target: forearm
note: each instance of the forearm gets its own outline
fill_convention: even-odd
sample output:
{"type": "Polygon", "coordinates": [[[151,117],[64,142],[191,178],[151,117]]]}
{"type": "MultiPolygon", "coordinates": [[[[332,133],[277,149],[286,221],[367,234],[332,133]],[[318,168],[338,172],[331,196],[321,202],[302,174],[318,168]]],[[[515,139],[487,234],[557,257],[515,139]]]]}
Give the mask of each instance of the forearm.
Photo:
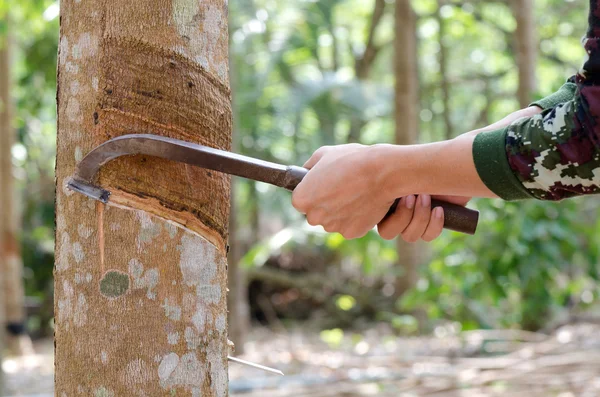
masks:
{"type": "Polygon", "coordinates": [[[375,167],[380,170],[381,184],[384,192],[392,197],[401,197],[411,194],[452,195],[456,196],[497,198],[495,194],[487,188],[478,175],[472,156],[474,134],[464,134],[454,139],[428,144],[404,146],[390,145],[377,145],[372,148],[375,152],[373,156],[379,164],[375,167]],[[398,172],[398,169],[411,171],[398,172]]]}
{"type": "Polygon", "coordinates": [[[486,127],[465,133],[454,139],[430,144],[406,146],[380,145],[373,149],[379,153],[373,156],[381,163],[376,166],[379,170],[385,170],[383,181],[386,190],[391,190],[394,196],[401,197],[401,195],[419,193],[437,195],[452,195],[470,197],[478,197],[497,198],[495,194],[487,188],[478,175],[472,155],[474,137],[482,132],[498,130],[505,127],[519,119],[541,113],[542,109],[536,105],[517,111],[486,127]],[[403,162],[402,169],[406,169],[406,163],[411,164],[411,175],[396,173],[395,169],[399,158],[403,162]]]}
{"type": "Polygon", "coordinates": [[[534,115],[542,112],[542,108],[535,106],[530,106],[530,107],[519,110],[510,114],[504,118],[488,126],[468,132],[462,135],[470,135],[474,136],[478,134],[483,132],[492,131],[506,127],[511,124],[515,121],[522,118],[526,117],[530,117],[534,115]]]}

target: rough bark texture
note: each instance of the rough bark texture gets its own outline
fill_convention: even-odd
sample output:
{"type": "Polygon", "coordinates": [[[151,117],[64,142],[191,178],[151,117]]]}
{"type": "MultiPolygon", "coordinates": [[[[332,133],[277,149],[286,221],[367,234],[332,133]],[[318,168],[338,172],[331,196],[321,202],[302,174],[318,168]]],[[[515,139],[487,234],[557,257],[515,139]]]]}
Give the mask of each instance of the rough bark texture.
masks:
{"type": "Polygon", "coordinates": [[[4,313],[3,322],[6,345],[11,354],[19,354],[31,351],[31,343],[25,332],[24,292],[22,272],[23,266],[19,243],[17,238],[20,225],[19,216],[20,211],[16,204],[16,199],[11,150],[14,143],[16,132],[12,126],[12,106],[10,94],[10,83],[11,79],[10,66],[10,35],[8,34],[0,41],[0,188],[0,258],[1,270],[3,278],[2,286],[4,297],[3,308],[4,313]]]}
{"type": "Polygon", "coordinates": [[[98,182],[112,191],[112,206],[106,206],[67,190],[65,184],[80,159],[96,145],[112,137],[130,133],[152,133],[195,142],[222,149],[230,149],[231,111],[228,72],[227,4],[225,0],[157,0],[150,3],[140,0],[62,0],[58,77],[58,127],[55,295],[56,331],[56,395],[133,396],[227,396],[226,242],[229,207],[229,178],[224,175],[141,155],[117,160],[102,169],[98,182]]]}
{"type": "MultiPolygon", "coordinates": [[[[395,118],[396,124],[395,143],[403,145],[416,143],[418,138],[418,86],[416,32],[416,18],[409,0],[396,0],[395,23],[396,27],[395,50],[395,60],[394,67],[396,80],[395,91],[395,118]]],[[[422,258],[423,247],[419,244],[406,244],[402,239],[398,239],[398,248],[400,263],[403,269],[403,275],[399,278],[396,288],[397,295],[401,295],[407,290],[414,286],[417,279],[418,266],[422,258]]]]}
{"type": "Polygon", "coordinates": [[[521,108],[526,108],[531,101],[532,95],[536,88],[536,78],[535,74],[536,62],[536,54],[537,48],[535,34],[535,26],[533,0],[512,0],[513,13],[516,19],[517,27],[515,32],[516,50],[519,77],[518,98],[521,108]]]}

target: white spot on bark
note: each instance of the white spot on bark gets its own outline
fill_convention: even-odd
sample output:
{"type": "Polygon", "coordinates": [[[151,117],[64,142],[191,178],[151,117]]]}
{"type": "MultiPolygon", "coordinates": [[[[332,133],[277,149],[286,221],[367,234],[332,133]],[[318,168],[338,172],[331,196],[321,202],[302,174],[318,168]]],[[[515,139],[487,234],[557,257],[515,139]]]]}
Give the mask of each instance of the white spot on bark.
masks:
{"type": "Polygon", "coordinates": [[[193,294],[189,293],[185,293],[183,299],[183,309],[187,312],[193,311],[195,308],[196,300],[196,296],[193,294]]]}
{"type": "Polygon", "coordinates": [[[102,350],[100,354],[100,358],[102,363],[106,365],[108,362],[108,355],[106,351],[102,350]]]}
{"type": "Polygon", "coordinates": [[[177,227],[174,225],[170,223],[165,223],[165,229],[166,229],[168,233],[170,238],[173,239],[177,234],[177,227]]]}
{"type": "Polygon", "coordinates": [[[96,36],[92,36],[90,33],[86,32],[81,34],[77,43],[72,46],[71,52],[74,59],[81,59],[97,55],[96,54],[98,49],[98,40],[96,36]]]}
{"type": "Polygon", "coordinates": [[[82,262],[85,257],[85,254],[83,250],[82,246],[79,242],[75,242],[72,247],[72,253],[75,260],[78,264],[82,262]]]}
{"type": "Polygon", "coordinates": [[[74,315],[74,322],[76,326],[80,327],[86,324],[87,320],[87,312],[89,307],[86,300],[85,296],[81,293],[79,293],[76,307],[74,315]]]}
{"type": "MultiPolygon", "coordinates": [[[[193,351],[185,354],[180,358],[174,353],[170,353],[164,357],[158,369],[159,381],[160,385],[165,389],[172,387],[201,387],[204,380],[203,374],[207,369],[207,365],[199,361],[193,351]]],[[[225,394],[216,394],[220,396],[225,394]]]]}
{"type": "Polygon", "coordinates": [[[188,350],[194,350],[202,343],[201,339],[199,335],[194,328],[190,327],[186,327],[185,331],[184,332],[184,338],[186,342],[188,350]]]}
{"type": "Polygon", "coordinates": [[[62,67],[63,66],[67,63],[66,62],[68,55],[69,49],[69,45],[67,37],[63,35],[60,40],[59,49],[59,63],[62,67]]]}
{"type": "Polygon", "coordinates": [[[101,388],[96,389],[94,393],[94,397],[114,397],[115,395],[113,391],[103,386],[99,387],[101,388]]]}
{"type": "Polygon", "coordinates": [[[157,222],[153,222],[151,216],[147,213],[143,211],[137,211],[136,214],[140,221],[141,227],[139,234],[137,238],[137,246],[140,253],[145,249],[145,245],[151,243],[153,239],[158,237],[161,233],[161,223],[157,222]]]}
{"type": "Polygon", "coordinates": [[[79,66],[76,64],[71,62],[67,62],[65,65],[65,71],[68,73],[75,74],[79,73],[79,66]]]}
{"type": "Polygon", "coordinates": [[[69,329],[69,324],[68,320],[71,318],[73,310],[73,303],[74,291],[72,286],[67,280],[63,280],[63,291],[62,298],[59,299],[58,304],[58,311],[57,315],[58,317],[58,321],[64,325],[67,330],[69,329]]]}
{"type": "Polygon", "coordinates": [[[97,77],[93,77],[92,80],[92,88],[96,91],[98,90],[99,84],[99,79],[97,77]]]}
{"type": "Polygon", "coordinates": [[[198,307],[196,313],[193,315],[191,320],[194,325],[199,332],[202,333],[204,332],[205,326],[207,322],[208,317],[212,316],[211,315],[201,303],[198,303],[198,307]]]}
{"type": "Polygon", "coordinates": [[[217,304],[221,298],[221,286],[217,284],[218,285],[200,285],[196,287],[196,293],[199,299],[200,300],[207,303],[217,304]]]}
{"type": "Polygon", "coordinates": [[[61,238],[58,253],[58,257],[56,263],[56,269],[58,272],[67,270],[70,266],[69,258],[72,248],[70,241],[70,237],[68,233],[63,231],[61,234],[61,238]]]}
{"type": "Polygon", "coordinates": [[[82,224],[79,224],[78,227],[78,234],[81,238],[86,239],[87,239],[92,235],[93,231],[94,230],[90,227],[86,226],[82,224]]]}
{"type": "Polygon", "coordinates": [[[216,320],[215,321],[215,328],[221,333],[225,332],[226,330],[227,321],[226,320],[226,316],[223,314],[219,314],[216,320]]]}
{"type": "Polygon", "coordinates": [[[216,248],[205,240],[199,237],[190,234],[182,236],[181,243],[177,248],[181,252],[179,265],[183,276],[183,280],[188,286],[209,285],[216,274],[217,268],[215,261],[216,252],[216,248]]]}
{"type": "Polygon", "coordinates": [[[180,337],[178,332],[172,332],[174,333],[169,333],[167,336],[167,340],[170,345],[176,345],[178,342],[180,337]]]}
{"type": "Polygon", "coordinates": [[[179,363],[179,356],[175,353],[170,353],[163,357],[158,368],[158,373],[160,382],[162,387],[164,388],[164,385],[172,374],[175,369],[179,363]]]}
{"type": "Polygon", "coordinates": [[[78,163],[83,157],[83,155],[81,147],[77,146],[75,149],[74,153],[75,159],[78,163]]]}
{"type": "Polygon", "coordinates": [[[72,80],[70,83],[70,91],[72,95],[75,95],[79,93],[80,89],[80,85],[79,81],[75,80],[72,80]]]}
{"type": "Polygon", "coordinates": [[[67,105],[66,109],[66,113],[69,120],[69,121],[74,122],[81,122],[82,117],[79,102],[74,98],[70,98],[67,105]]]}
{"type": "Polygon", "coordinates": [[[228,66],[226,62],[222,62],[217,65],[217,73],[221,80],[226,81],[228,80],[229,71],[228,70],[228,66]]]}
{"type": "Polygon", "coordinates": [[[195,36],[199,35],[198,28],[198,23],[194,20],[199,11],[200,5],[200,1],[196,0],[173,0],[172,5],[172,13],[174,22],[178,32],[181,36],[185,36],[191,39],[195,36]]]}
{"type": "Polygon", "coordinates": [[[159,273],[156,268],[150,269],[144,272],[144,266],[139,260],[134,258],[129,261],[129,272],[133,280],[133,289],[147,288],[147,298],[152,300],[156,299],[156,293],[153,289],[158,285],[159,277],[159,273]]]}
{"type": "Polygon", "coordinates": [[[77,272],[75,275],[74,280],[75,280],[75,284],[79,285],[87,282],[88,283],[91,281],[92,277],[91,273],[89,273],[85,274],[77,272]]]}
{"type": "Polygon", "coordinates": [[[179,321],[181,318],[181,307],[175,304],[176,305],[171,305],[169,304],[169,300],[165,297],[163,305],[161,306],[164,310],[167,317],[168,318],[175,321],[179,321]]]}
{"type": "Polygon", "coordinates": [[[211,339],[208,344],[206,352],[207,357],[206,358],[210,364],[211,380],[216,396],[226,396],[228,388],[228,377],[226,369],[226,358],[222,353],[222,347],[218,339],[211,339]]]}
{"type": "Polygon", "coordinates": [[[117,231],[121,229],[121,225],[118,223],[114,222],[109,225],[111,231],[117,231]]]}

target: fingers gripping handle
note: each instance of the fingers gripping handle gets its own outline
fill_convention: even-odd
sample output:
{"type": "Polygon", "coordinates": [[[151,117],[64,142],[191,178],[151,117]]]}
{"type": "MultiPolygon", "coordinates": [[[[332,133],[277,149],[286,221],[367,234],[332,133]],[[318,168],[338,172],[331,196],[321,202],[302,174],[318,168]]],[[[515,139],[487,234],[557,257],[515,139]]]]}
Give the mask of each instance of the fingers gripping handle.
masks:
{"type": "MultiPolygon", "coordinates": [[[[444,228],[455,231],[471,235],[475,234],[477,228],[479,216],[479,212],[462,206],[433,199],[431,201],[431,208],[442,207],[444,211],[444,228]]],[[[393,214],[396,210],[399,203],[400,199],[396,199],[396,200],[386,215],[387,217],[393,214]]]]}
{"type": "MultiPolygon", "coordinates": [[[[444,228],[455,231],[471,235],[475,234],[477,228],[479,216],[479,212],[462,206],[432,199],[431,204],[431,208],[442,207],[444,211],[444,228]]],[[[305,168],[294,166],[290,166],[287,168],[285,188],[292,190],[299,184],[309,171],[305,168]]],[[[400,200],[398,198],[391,207],[386,216],[387,217],[393,214],[396,210],[400,200]]]]}

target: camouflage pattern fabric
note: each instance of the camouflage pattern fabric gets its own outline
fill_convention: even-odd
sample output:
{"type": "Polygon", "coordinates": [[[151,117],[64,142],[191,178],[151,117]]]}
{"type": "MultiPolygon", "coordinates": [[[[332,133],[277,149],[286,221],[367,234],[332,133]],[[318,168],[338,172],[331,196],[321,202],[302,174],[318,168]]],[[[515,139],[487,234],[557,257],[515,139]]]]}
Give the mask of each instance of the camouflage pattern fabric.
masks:
{"type": "Polygon", "coordinates": [[[559,104],[533,117],[519,120],[508,127],[506,137],[506,150],[510,167],[515,175],[533,197],[543,200],[559,200],[575,196],[600,193],[600,0],[590,0],[589,28],[583,42],[587,57],[580,72],[570,80],[578,85],[573,100],[559,104]]]}

